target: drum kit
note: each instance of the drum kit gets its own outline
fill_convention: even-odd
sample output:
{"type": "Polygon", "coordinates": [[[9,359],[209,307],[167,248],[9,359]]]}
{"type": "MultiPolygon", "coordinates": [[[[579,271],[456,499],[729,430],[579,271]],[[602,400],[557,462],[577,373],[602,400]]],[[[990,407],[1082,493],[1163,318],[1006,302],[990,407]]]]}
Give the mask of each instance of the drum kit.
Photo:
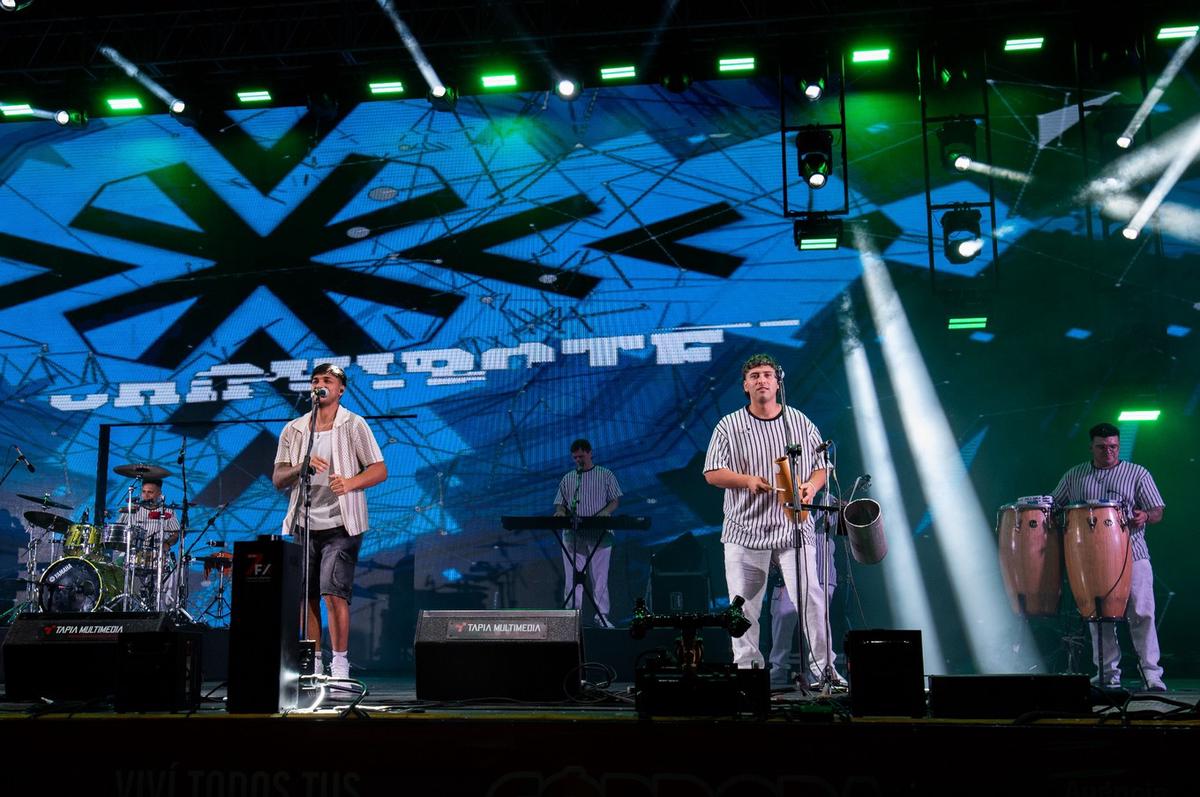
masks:
{"type": "Polygon", "coordinates": [[[1002,579],[1013,611],[1020,616],[1052,616],[1059,612],[1063,564],[1079,614],[1089,622],[1116,622],[1123,618],[1131,589],[1132,559],[1131,518],[1118,503],[1107,501],[1088,501],[1067,504],[1055,511],[1051,496],[1029,496],[1000,507],[997,516],[997,531],[1002,579]]]}
{"type": "Polygon", "coordinates": [[[16,494],[39,507],[23,513],[30,532],[26,560],[28,590],[22,610],[48,612],[167,611],[178,621],[193,621],[186,608],[188,599],[187,566],[193,562],[204,565],[206,585],[215,571],[218,577],[217,594],[201,614],[219,621],[228,617],[228,601],[222,597],[232,565],[232,554],[221,549],[201,557],[192,557],[184,550],[181,564],[170,547],[181,532],[174,512],[182,507],[165,502],[157,490],[146,487],[171,475],[166,469],[147,463],[115,466],[114,473],[130,478],[126,500],[119,512],[120,522],[107,522],[113,513],[107,511],[92,524],[85,513],[78,523],[52,510],[70,511],[74,508],[45,496],[16,494]],[[40,569],[39,558],[50,563],[40,569]],[[141,495],[134,493],[142,485],[141,495]]]}

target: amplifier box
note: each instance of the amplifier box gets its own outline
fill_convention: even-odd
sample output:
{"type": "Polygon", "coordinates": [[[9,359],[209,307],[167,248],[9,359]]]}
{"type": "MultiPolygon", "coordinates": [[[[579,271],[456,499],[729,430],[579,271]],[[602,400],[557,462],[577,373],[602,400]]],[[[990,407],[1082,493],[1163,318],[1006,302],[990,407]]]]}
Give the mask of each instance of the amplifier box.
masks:
{"type": "Polygon", "coordinates": [[[461,700],[503,698],[533,702],[543,701],[558,702],[578,693],[581,677],[582,648],[579,611],[575,610],[425,610],[419,616],[415,643],[416,697],[422,700],[461,700]]]}
{"type": "Polygon", "coordinates": [[[1066,715],[1089,714],[1091,707],[1091,693],[1088,677],[1084,675],[1010,674],[987,675],[935,675],[930,677],[929,706],[931,716],[946,718],[1015,718],[1030,712],[1047,712],[1066,715]]]}
{"type": "Polygon", "coordinates": [[[92,700],[109,698],[116,693],[118,678],[118,641],[122,634],[137,632],[161,632],[171,627],[167,615],[159,612],[23,613],[16,618],[4,640],[4,681],[8,699],[16,701],[36,700],[40,698],[92,700]]]}

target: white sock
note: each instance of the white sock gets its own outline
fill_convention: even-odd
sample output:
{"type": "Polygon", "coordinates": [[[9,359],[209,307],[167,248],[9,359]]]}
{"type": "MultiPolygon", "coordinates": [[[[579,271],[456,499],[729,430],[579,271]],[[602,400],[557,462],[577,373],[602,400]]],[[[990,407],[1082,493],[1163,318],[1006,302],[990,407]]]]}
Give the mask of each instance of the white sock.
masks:
{"type": "Polygon", "coordinates": [[[346,660],[348,656],[348,651],[337,651],[332,651],[333,660],[336,661],[340,659],[342,660],[346,660]]]}

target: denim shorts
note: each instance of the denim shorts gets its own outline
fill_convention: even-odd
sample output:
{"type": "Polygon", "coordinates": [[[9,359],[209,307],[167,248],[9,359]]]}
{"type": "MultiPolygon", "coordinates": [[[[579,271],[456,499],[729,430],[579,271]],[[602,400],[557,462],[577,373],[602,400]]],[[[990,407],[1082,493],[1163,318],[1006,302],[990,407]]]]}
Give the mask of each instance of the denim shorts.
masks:
{"type": "Polygon", "coordinates": [[[343,598],[350,604],[355,570],[362,540],[361,535],[350,536],[344,527],[339,526],[331,529],[310,532],[309,551],[309,576],[308,595],[311,600],[324,595],[332,595],[343,598]]]}

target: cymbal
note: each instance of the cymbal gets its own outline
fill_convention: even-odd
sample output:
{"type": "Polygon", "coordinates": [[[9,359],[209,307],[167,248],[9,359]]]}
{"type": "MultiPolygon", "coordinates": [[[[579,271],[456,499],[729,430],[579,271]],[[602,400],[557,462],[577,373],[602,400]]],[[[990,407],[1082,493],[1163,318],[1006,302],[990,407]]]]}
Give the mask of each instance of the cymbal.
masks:
{"type": "Polygon", "coordinates": [[[28,500],[41,505],[45,508],[56,508],[70,511],[74,507],[51,500],[48,494],[39,497],[31,495],[17,493],[18,497],[28,500]]]}
{"type": "Polygon", "coordinates": [[[116,474],[131,478],[142,479],[162,479],[171,475],[171,472],[159,466],[147,463],[135,463],[133,464],[120,465],[113,468],[116,474]]]}
{"type": "Polygon", "coordinates": [[[72,524],[70,520],[61,516],[46,512],[34,511],[28,511],[24,513],[24,518],[34,526],[58,533],[65,533],[72,524]]]}

